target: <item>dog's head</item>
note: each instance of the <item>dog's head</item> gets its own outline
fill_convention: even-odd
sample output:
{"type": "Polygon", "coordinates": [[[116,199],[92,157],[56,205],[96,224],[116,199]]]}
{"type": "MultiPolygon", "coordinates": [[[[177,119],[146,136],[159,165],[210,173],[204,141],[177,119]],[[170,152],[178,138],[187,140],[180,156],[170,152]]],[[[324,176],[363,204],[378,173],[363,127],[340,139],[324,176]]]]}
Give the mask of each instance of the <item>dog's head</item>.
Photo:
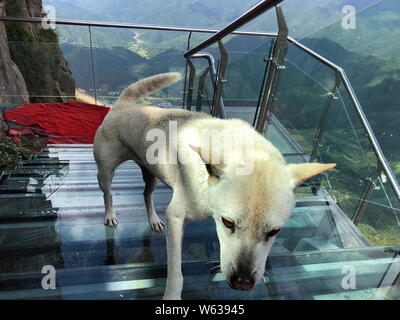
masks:
{"type": "Polygon", "coordinates": [[[326,170],[333,168],[335,164],[306,163],[302,164],[286,164],[281,161],[260,158],[254,160],[254,166],[251,174],[241,175],[235,174],[235,165],[212,165],[210,159],[206,159],[203,154],[202,158],[206,165],[209,176],[208,200],[216,225],[220,246],[220,258],[221,270],[231,287],[238,290],[250,290],[259,282],[263,275],[268,254],[277,235],[290,216],[295,206],[295,189],[305,180],[326,170]]]}

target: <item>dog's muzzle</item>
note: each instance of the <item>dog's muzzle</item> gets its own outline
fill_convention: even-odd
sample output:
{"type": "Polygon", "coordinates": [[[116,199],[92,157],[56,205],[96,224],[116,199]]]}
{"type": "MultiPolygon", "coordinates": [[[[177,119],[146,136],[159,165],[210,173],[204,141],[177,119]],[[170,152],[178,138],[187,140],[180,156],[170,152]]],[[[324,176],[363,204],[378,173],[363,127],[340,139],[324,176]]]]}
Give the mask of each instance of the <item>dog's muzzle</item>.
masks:
{"type": "Polygon", "coordinates": [[[236,289],[234,290],[248,291],[252,289],[255,281],[253,276],[248,276],[241,274],[233,274],[230,278],[229,284],[231,288],[236,289]]]}

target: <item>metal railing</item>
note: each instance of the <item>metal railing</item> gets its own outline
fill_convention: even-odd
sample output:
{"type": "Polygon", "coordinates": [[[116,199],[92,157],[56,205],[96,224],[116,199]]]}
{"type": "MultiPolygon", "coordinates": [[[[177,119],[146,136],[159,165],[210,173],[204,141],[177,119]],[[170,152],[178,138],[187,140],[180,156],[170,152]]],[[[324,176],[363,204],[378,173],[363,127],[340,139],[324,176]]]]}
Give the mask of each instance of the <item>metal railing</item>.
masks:
{"type": "MultiPolygon", "coordinates": [[[[148,25],[144,24],[121,23],[115,22],[94,21],[90,21],[75,19],[46,19],[48,23],[59,25],[79,26],[94,27],[112,28],[133,29],[167,31],[193,33],[217,33],[221,30],[216,29],[200,28],[179,27],[171,26],[148,25]]],[[[43,18],[29,17],[20,17],[0,16],[0,21],[7,22],[37,23],[43,23],[43,18]]],[[[249,31],[244,31],[236,30],[230,33],[232,34],[239,35],[262,36],[274,36],[274,33],[265,32],[249,31]]]]}
{"type": "MultiPolygon", "coordinates": [[[[186,52],[184,56],[189,59],[201,50],[213,44],[217,43],[222,44],[221,40],[229,34],[278,38],[278,32],[266,32],[244,31],[236,30],[259,15],[275,6],[284,0],[266,0],[258,4],[225,28],[221,30],[202,28],[175,27],[137,24],[76,20],[68,19],[48,19],[48,22],[58,25],[80,26],[110,28],[140,29],[145,30],[156,30],[178,32],[185,32],[189,34],[188,45],[190,42],[190,37],[192,33],[216,33],[212,37],[186,52]]],[[[357,97],[344,70],[332,62],[299,42],[288,35],[285,40],[334,71],[337,76],[338,82],[343,84],[350,98],[355,111],[366,133],[378,161],[378,168],[385,174],[397,197],[400,201],[400,187],[394,174],[388,163],[357,97]]],[[[21,17],[13,17],[1,16],[0,21],[7,22],[36,23],[43,23],[43,18],[21,17]]],[[[319,131],[321,136],[323,132],[322,126],[319,131]]],[[[224,107],[222,102],[220,105],[222,112],[224,107]]],[[[318,143],[315,143],[314,148],[318,148],[318,143]]],[[[267,108],[266,103],[262,108],[267,108]]],[[[321,124],[325,122],[322,119],[321,124]]],[[[225,81],[221,77],[220,80],[225,81]]],[[[329,108],[329,101],[327,107],[329,108]]]]}

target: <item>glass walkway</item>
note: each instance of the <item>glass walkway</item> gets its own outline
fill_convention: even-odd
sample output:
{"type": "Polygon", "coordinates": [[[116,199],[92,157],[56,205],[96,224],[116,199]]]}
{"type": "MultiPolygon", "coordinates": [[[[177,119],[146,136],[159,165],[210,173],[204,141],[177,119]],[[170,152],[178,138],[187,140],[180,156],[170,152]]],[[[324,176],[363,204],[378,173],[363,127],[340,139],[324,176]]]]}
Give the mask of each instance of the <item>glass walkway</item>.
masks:
{"type": "MultiPolygon", "coordinates": [[[[52,145],[4,176],[0,188],[0,299],[160,299],[165,288],[166,266],[165,235],[152,232],[148,225],[142,194],[144,186],[139,169],[133,162],[126,162],[116,170],[113,186],[114,199],[119,221],[117,229],[103,226],[103,210],[102,196],[97,184],[97,172],[92,153],[92,147],[88,145],[52,145]],[[42,277],[41,270],[44,265],[53,265],[56,269],[57,288],[53,290],[43,290],[40,285],[42,277]]],[[[368,242],[328,195],[321,190],[315,191],[309,186],[303,186],[299,191],[295,211],[276,240],[268,260],[263,281],[250,292],[240,292],[231,289],[218,271],[219,252],[214,223],[210,220],[187,224],[183,245],[183,269],[185,280],[183,299],[392,299],[400,297],[399,284],[400,249],[371,247],[368,242]],[[357,290],[352,290],[341,284],[350,267],[356,270],[357,290]]],[[[172,193],[167,187],[160,184],[154,193],[156,208],[162,218],[172,193]]]]}

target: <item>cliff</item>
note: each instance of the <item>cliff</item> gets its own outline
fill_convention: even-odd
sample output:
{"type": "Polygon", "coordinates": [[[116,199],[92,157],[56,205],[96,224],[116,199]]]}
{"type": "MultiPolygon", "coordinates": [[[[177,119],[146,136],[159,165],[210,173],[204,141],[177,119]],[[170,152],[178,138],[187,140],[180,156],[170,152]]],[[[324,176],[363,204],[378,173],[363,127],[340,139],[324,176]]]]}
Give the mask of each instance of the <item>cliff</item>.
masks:
{"type": "MultiPolygon", "coordinates": [[[[57,34],[52,30],[43,29],[41,24],[12,23],[8,22],[4,24],[0,23],[1,46],[6,46],[8,50],[1,50],[4,59],[0,61],[0,68],[6,69],[9,74],[15,74],[15,81],[11,78],[3,80],[7,86],[11,86],[15,85],[15,92],[19,95],[26,95],[28,91],[31,103],[44,102],[63,102],[74,99],[75,93],[75,82],[71,74],[68,64],[63,55],[58,44],[57,34]]],[[[43,13],[42,0],[0,0],[2,15],[12,16],[33,17],[44,17],[43,13]]],[[[10,101],[9,103],[24,103],[29,101],[19,96],[14,102],[10,101]]]]}
{"type": "MultiPolygon", "coordinates": [[[[3,23],[0,23],[0,96],[2,104],[19,104],[28,103],[29,101],[28,93],[24,78],[19,68],[12,60],[5,27],[3,23]]],[[[0,15],[5,15],[5,5],[4,1],[0,1],[0,15]]]]}

